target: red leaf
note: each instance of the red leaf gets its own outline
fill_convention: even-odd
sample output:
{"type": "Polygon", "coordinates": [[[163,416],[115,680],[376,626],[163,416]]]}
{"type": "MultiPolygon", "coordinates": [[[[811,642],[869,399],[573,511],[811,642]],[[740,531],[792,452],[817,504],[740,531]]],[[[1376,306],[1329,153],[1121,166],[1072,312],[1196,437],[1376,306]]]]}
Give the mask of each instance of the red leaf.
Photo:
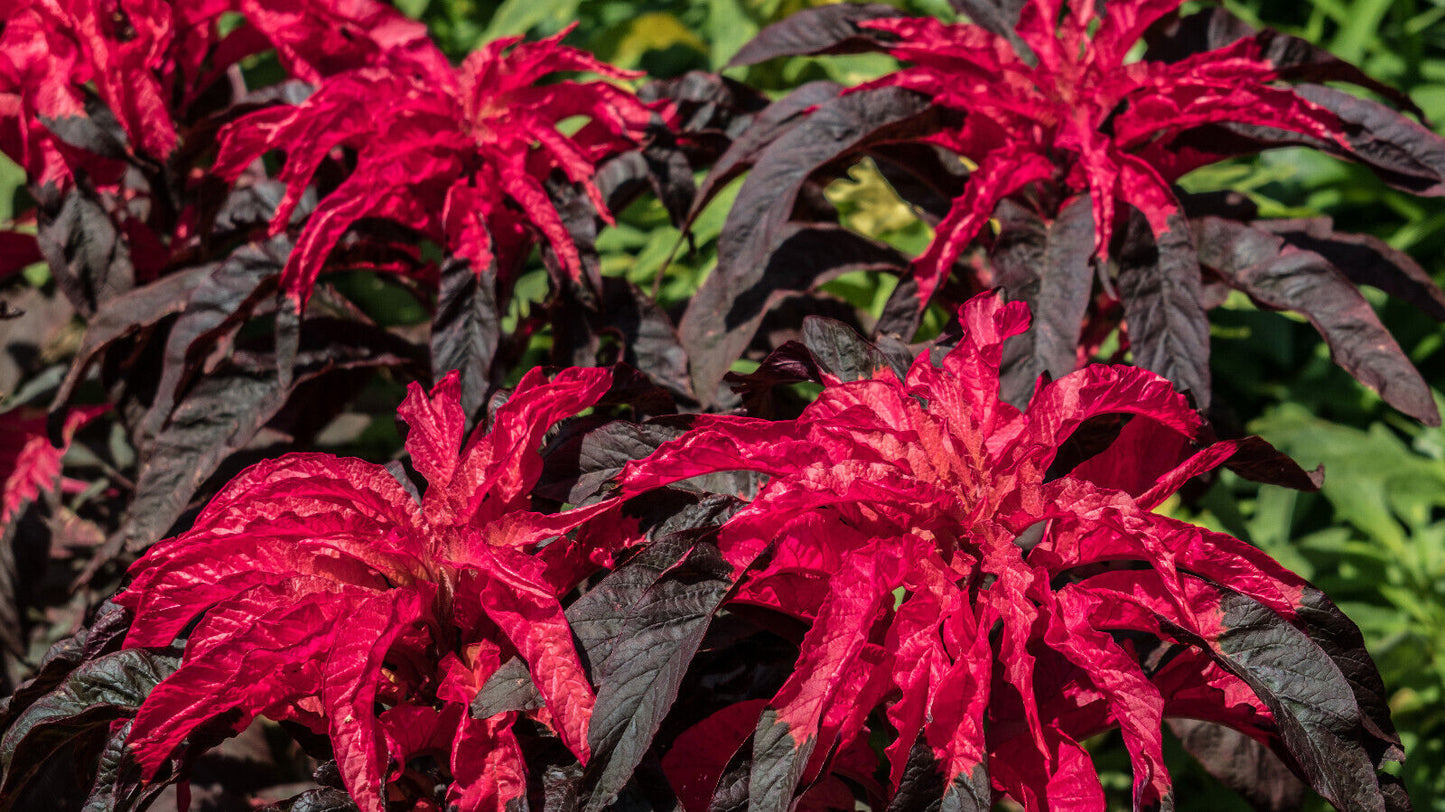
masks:
{"type": "Polygon", "coordinates": [[[581,760],[587,757],[587,727],[594,699],[558,599],[596,568],[572,567],[572,580],[560,583],[537,552],[540,545],[613,508],[609,500],[557,515],[533,513],[526,498],[542,472],[537,448],[550,425],[593,404],[606,392],[612,378],[606,370],[567,370],[549,382],[538,369],[525,378],[494,417],[491,431],[463,441],[464,422],[455,372],[426,395],[414,383],[400,412],[413,428],[406,444],[418,471],[431,480],[421,504],[383,466],[320,454],[294,454],[247,469],[217,495],[186,534],[153,547],[132,569],[132,585],[116,599],[135,613],[127,646],[167,646],[198,617],[181,668],[141,706],[131,735],[139,762],[149,778],[200,725],[225,716],[243,725],[257,715],[299,722],[330,737],[348,790],[365,811],[380,812],[386,805],[390,764],[438,741],[452,741],[454,799],[502,808],[525,792],[523,761],[510,727],[515,716],[455,722],[499,663],[502,648],[521,654],[545,703],[534,715],[550,725],[581,760]],[[424,721],[427,730],[396,732],[402,718],[424,721]]]}
{"type": "MultiPolygon", "coordinates": [[[[1298,624],[1290,639],[1305,646],[1308,585],[1260,551],[1241,541],[1149,512],[1190,477],[1222,463],[1241,448],[1259,453],[1251,441],[1221,442],[1191,454],[1203,422],[1166,379],[1136,368],[1093,366],[1042,386],[1022,412],[998,400],[1003,341],[1027,327],[1026,308],[986,294],[967,302],[960,314],[963,337],[938,366],[923,352],[902,382],[888,370],[854,380],[825,375],[823,393],[794,421],[773,423],[740,417],[709,417],[622,473],[624,494],[721,471],[755,471],[768,477],[751,502],[718,530],[718,544],[740,581],[735,601],[759,604],[808,624],[794,671],[770,702],[754,734],[749,792],[759,809],[784,809],[807,781],[825,787],[833,744],[860,735],[884,695],[895,696],[887,715],[898,741],[887,748],[893,791],[924,804],[926,758],[913,747],[920,738],[941,771],[948,805],[987,807],[990,785],[1029,808],[1103,808],[1103,792],[1081,740],[1117,725],[1132,756],[1136,807],[1168,803],[1172,792],[1161,752],[1164,713],[1183,711],[1237,726],[1252,736],[1272,737],[1261,702],[1211,663],[1216,658],[1293,714],[1305,688],[1250,671],[1244,637],[1298,624]],[[1122,433],[1095,458],[1044,481],[1060,449],[1085,421],[1105,415],[1131,415],[1122,433]],[[1151,640],[1208,655],[1189,660],[1195,670],[1158,679],[1142,656],[1151,640]],[[1223,618],[1220,589],[1253,606],[1259,622],[1236,634],[1223,618]]],[[[1331,747],[1348,756],[1353,784],[1310,773],[1315,786],[1343,797],[1382,791],[1361,772],[1362,736],[1343,741],[1307,720],[1270,739],[1276,746],[1314,758],[1331,747]]],[[[1320,671],[1334,704],[1344,684],[1377,714],[1369,673],[1334,678],[1320,671]]]]}
{"type": "Polygon", "coordinates": [[[231,179],[267,150],[282,149],[289,154],[282,176],[289,190],[271,225],[274,231],[285,227],[296,202],[335,146],[355,148],[358,162],[349,177],[323,200],[305,227],[284,273],[284,286],[303,303],[339,239],[358,219],[375,216],[398,221],[487,268],[491,256],[503,270],[515,267],[540,237],[574,278],[583,272],[577,246],[542,184],[554,168],[584,187],[602,216],[608,216],[592,181],[598,161],[639,143],[651,113],[632,95],[606,85],[565,82],[536,86],[551,73],[588,70],[614,79],[633,77],[559,42],[565,31],[538,43],[499,39],[475,52],[454,70],[412,22],[381,25],[374,33],[385,46],[377,57],[321,79],[317,92],[296,107],[258,111],[226,126],[220,133],[221,150],[216,172],[231,179]],[[569,139],[556,129],[562,119],[584,114],[599,126],[569,139]],[[520,242],[492,240],[481,235],[508,232],[514,223],[526,227],[531,237],[520,242]]]}
{"type": "Polygon", "coordinates": [[[104,405],[72,409],[65,415],[61,430],[62,444],[58,447],[51,444],[47,430],[48,420],[44,414],[24,418],[15,412],[9,412],[0,432],[0,475],[4,476],[0,489],[0,528],[17,516],[24,505],[37,499],[41,493],[55,492],[59,484],[61,461],[76,431],[109,407],[104,405]]]}

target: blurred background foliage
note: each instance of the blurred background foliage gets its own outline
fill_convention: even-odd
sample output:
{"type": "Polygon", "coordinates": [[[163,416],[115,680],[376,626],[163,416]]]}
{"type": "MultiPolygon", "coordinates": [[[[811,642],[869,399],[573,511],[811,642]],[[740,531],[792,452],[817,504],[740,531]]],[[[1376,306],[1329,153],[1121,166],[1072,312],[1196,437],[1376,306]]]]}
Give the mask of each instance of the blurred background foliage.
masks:
{"type": "MultiPolygon", "coordinates": [[[[1320,494],[1306,494],[1249,483],[1227,473],[1166,510],[1249,540],[1319,585],[1360,625],[1383,674],[1409,758],[1402,772],[1417,809],[1445,811],[1445,430],[1421,427],[1390,409],[1328,361],[1328,348],[1303,318],[1259,311],[1239,294],[1211,314],[1217,400],[1230,404],[1235,428],[1263,436],[1308,467],[1323,463],[1328,477],[1320,494]]],[[[457,60],[486,39],[510,35],[544,36],[578,23],[567,41],[616,64],[665,79],[694,69],[717,70],[763,26],[811,4],[814,0],[394,0],[399,9],[428,23],[442,47],[457,60]]],[[[1365,169],[1304,149],[1279,151],[1201,169],[1182,182],[1190,190],[1234,189],[1252,196],[1264,216],[1330,216],[1345,231],[1373,233],[1412,255],[1441,282],[1445,282],[1445,203],[1390,190],[1365,169]]],[[[1245,19],[1307,38],[1411,95],[1437,130],[1445,134],[1445,0],[1231,0],[1225,5],[1245,19]]],[[[638,200],[599,240],[603,271],[656,291],[661,305],[672,308],[686,301],[714,262],[716,241],[737,184],[716,197],[685,240],[654,199],[638,200]]],[[[861,164],[827,191],[846,224],[913,253],[923,249],[930,235],[870,165],[861,164]]],[[[776,96],[806,80],[825,78],[851,85],[889,70],[889,57],[862,55],[821,59],[796,58],[724,72],[776,96]]],[[[1371,300],[1439,397],[1445,374],[1445,329],[1404,303],[1379,295],[1371,300]]],[[[386,280],[364,275],[333,281],[385,323],[414,323],[427,318],[415,300],[386,280]]],[[[1170,758],[1181,808],[1247,808],[1242,800],[1210,782],[1173,743],[1170,758]]],[[[829,284],[827,290],[878,315],[892,282],[874,275],[851,274],[829,284]]],[[[1116,734],[1091,743],[1120,808],[1128,808],[1127,756],[1116,734]]],[[[27,208],[20,170],[0,157],[0,222],[7,222],[27,208]]],[[[391,421],[378,419],[376,429],[356,439],[365,454],[396,445],[391,421]]],[[[954,18],[945,0],[898,0],[904,11],[954,18]]],[[[383,386],[376,411],[389,417],[399,385],[383,386]]],[[[6,392],[5,408],[27,399],[24,391],[6,392]]],[[[26,275],[33,285],[46,282],[39,266],[26,275]]],[[[533,287],[538,298],[546,287],[539,266],[533,287]]]]}

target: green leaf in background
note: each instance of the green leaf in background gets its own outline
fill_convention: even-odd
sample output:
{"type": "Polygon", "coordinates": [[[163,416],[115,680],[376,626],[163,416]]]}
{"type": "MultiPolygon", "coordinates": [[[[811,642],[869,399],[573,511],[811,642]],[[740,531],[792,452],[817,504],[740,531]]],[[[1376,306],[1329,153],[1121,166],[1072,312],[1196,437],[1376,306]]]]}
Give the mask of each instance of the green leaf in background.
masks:
{"type": "Polygon", "coordinates": [[[482,36],[485,41],[502,37],[523,35],[544,23],[552,23],[548,28],[559,29],[576,19],[580,0],[504,0],[491,19],[482,36]]]}

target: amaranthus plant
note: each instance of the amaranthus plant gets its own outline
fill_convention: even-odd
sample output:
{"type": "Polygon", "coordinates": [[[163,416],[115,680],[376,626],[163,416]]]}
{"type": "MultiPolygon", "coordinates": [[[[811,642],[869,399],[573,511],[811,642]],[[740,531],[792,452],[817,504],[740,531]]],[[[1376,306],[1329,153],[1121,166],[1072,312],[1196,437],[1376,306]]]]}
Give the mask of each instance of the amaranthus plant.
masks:
{"type": "MultiPolygon", "coordinates": [[[[1445,320],[1445,296],[1411,258],[1359,235],[1336,234],[1328,222],[1256,221],[1252,204],[1185,195],[1173,185],[1194,168],[1272,147],[1306,145],[1367,166],[1390,184],[1420,195],[1445,195],[1445,140],[1387,105],[1316,83],[1354,83],[1418,113],[1411,101],[1309,43],[1270,31],[1254,31],[1219,8],[1178,17],[1179,0],[1127,0],[1106,5],[1048,0],[1007,3],[958,1],[953,5],[973,21],[947,24],[875,4],[841,4],[806,10],[762,31],[730,64],[748,65],[784,55],[883,52],[900,59],[901,69],[852,88],[806,86],[778,103],[775,129],[734,145],[702,189],[706,195],[752,164],[720,238],[718,268],[699,295],[827,281],[833,268],[797,255],[796,232],[811,221],[800,197],[810,184],[838,176],[854,161],[871,156],[935,230],[928,249],[909,264],[882,327],[910,338],[920,312],[955,273],[962,293],[1000,286],[1035,310],[1035,327],[1010,345],[1005,396],[1021,404],[1041,372],[1058,378],[1090,360],[1113,327],[1121,325],[1134,363],[1167,376],[1204,408],[1211,403],[1207,309],[1222,301],[1221,289],[1237,289],[1265,308],[1299,311],[1324,335],[1337,362],[1399,409],[1429,424],[1440,420],[1426,384],[1353,284],[1377,285],[1445,320]],[[758,269],[767,264],[811,263],[807,279],[760,279],[758,269]],[[988,262],[958,262],[975,241],[988,253],[988,262]]],[[[742,312],[695,310],[681,327],[693,357],[720,340],[746,342],[756,325],[742,312]]],[[[726,369],[712,362],[699,376],[719,380],[726,369]]]]}
{"type": "Polygon", "coordinates": [[[383,812],[389,792],[431,794],[431,783],[447,783],[446,800],[468,808],[505,807],[525,793],[526,771],[512,728],[515,713],[474,720],[465,711],[479,688],[514,651],[526,662],[545,704],[538,714],[578,758],[587,759],[587,724],[595,697],[578,660],[559,600],[586,574],[568,566],[569,541],[555,539],[610,506],[606,502],[553,515],[530,512],[527,497],[542,468],[536,450],[545,429],[597,401],[612,382],[605,369],[568,370],[549,382],[539,369],[529,373],[495,415],[490,430],[467,439],[456,374],[446,377],[427,396],[414,383],[398,414],[411,426],[406,449],[427,487],[420,500],[401,469],[319,454],[295,454],[248,469],[217,495],[187,533],[161,544],[133,566],[131,583],[116,602],[135,613],[126,645],[164,647],[183,635],[186,649],[178,670],[155,688],[138,710],[127,743],[146,778],[153,778],[184,740],[207,722],[223,718],[238,732],[258,715],[297,723],[328,737],[346,787],[363,811],[383,812]],[[411,759],[439,753],[443,773],[426,778],[411,772],[411,759]]]}
{"type": "Polygon", "coordinates": [[[762,711],[752,738],[749,809],[789,809],[796,789],[819,780],[833,765],[858,770],[841,755],[886,734],[889,786],[885,796],[952,809],[988,809],[999,792],[1031,809],[1104,807],[1104,796],[1083,741],[1112,726],[1121,729],[1134,769],[1133,806],[1143,810],[1175,802],[1162,754],[1162,719],[1177,715],[1221,722],[1267,744],[1339,808],[1377,808],[1398,794],[1380,768],[1402,755],[1356,629],[1321,593],[1247,543],[1152,512],[1187,481],[1244,451],[1260,452],[1258,438],[1204,445],[1198,416],[1164,378],[1130,366],[1092,366],[1041,386],[1023,410],[998,399],[1003,341],[1027,329],[1027,308],[986,294],[967,303],[960,315],[964,337],[938,364],[921,354],[901,379],[879,355],[855,381],[824,371],[825,390],[794,422],[718,416],[626,468],[621,478],[625,494],[728,469],[766,474],[757,496],[718,530],[718,546],[740,583],[732,599],[809,623],[794,670],[762,711]],[[1114,441],[1080,464],[1060,457],[1061,445],[1086,422],[1112,413],[1129,416],[1114,441]],[[929,796],[925,776],[940,770],[944,783],[929,796]],[[1303,702],[1330,696],[1329,710],[1303,702]]]}
{"type": "Polygon", "coordinates": [[[1265,148],[1299,144],[1361,164],[1393,186],[1424,197],[1445,192],[1445,148],[1405,97],[1305,41],[1250,28],[1219,9],[1180,15],[1178,0],[953,0],[968,23],[919,18],[914,6],[824,5],[778,20],[735,54],[730,77],[698,71],[649,82],[582,49],[615,40],[618,64],[658,69],[657,50],[695,45],[682,19],[722,29],[771,5],[622,15],[613,2],[578,4],[576,26],[543,3],[505,2],[485,37],[456,17],[466,4],[354,0],[18,0],[0,8],[0,186],[0,487],[0,809],[259,808],[285,812],[712,810],[1176,809],[1202,770],[1281,811],[1312,790],[1339,809],[1408,810],[1391,707],[1424,702],[1382,682],[1357,626],[1312,584],[1247,542],[1266,511],[1228,498],[1243,478],[1310,493],[1322,480],[1224,420],[1237,405],[1211,396],[1207,311],[1232,291],[1312,320],[1342,366],[1421,422],[1437,418],[1430,390],[1355,285],[1368,284],[1445,316],[1445,297],[1414,260],[1375,237],[1336,232],[1327,219],[1267,220],[1231,190],[1185,194],[1186,172],[1265,148]],[[854,229],[856,204],[830,184],[866,159],[871,194],[897,196],[920,257],[854,229]],[[825,82],[806,63],[749,67],[775,56],[869,54],[825,82]],[[1180,521],[1207,508],[1232,535],[1180,521]]]}

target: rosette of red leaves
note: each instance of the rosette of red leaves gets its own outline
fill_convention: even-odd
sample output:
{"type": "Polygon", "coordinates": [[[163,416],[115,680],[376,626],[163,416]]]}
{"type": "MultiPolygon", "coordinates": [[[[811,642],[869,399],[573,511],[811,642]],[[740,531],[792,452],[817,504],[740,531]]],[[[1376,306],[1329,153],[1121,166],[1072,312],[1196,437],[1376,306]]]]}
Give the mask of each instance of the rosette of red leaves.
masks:
{"type": "Polygon", "coordinates": [[[474,720],[465,710],[480,685],[514,652],[526,662],[546,707],[535,712],[581,761],[588,757],[587,729],[594,698],[557,598],[575,586],[569,567],[549,566],[549,560],[568,555],[572,543],[558,537],[609,506],[606,502],[551,516],[530,511],[529,494],[543,467],[537,448],[548,426],[595,403],[612,382],[605,369],[571,369],[548,381],[540,370],[529,372],[494,416],[490,429],[463,443],[465,421],[454,373],[426,394],[414,383],[398,413],[411,426],[406,445],[416,470],[429,482],[423,498],[384,466],[322,454],[293,454],[257,465],[240,474],[209,504],[190,531],[155,547],[132,568],[133,582],[116,600],[136,613],[126,645],[164,648],[184,633],[187,645],[180,669],[154,689],[139,710],[127,744],[149,779],[203,726],[240,730],[258,715],[298,723],[329,738],[347,788],[362,810],[385,810],[386,782],[402,779],[410,757],[431,754],[450,769],[448,800],[468,809],[502,808],[526,790],[520,748],[511,728],[515,712],[474,720]]]}
{"type": "MultiPolygon", "coordinates": [[[[1092,366],[1041,386],[1023,411],[998,399],[1001,343],[1027,328],[1027,308],[990,294],[969,301],[961,313],[964,338],[936,367],[925,352],[900,380],[885,362],[851,382],[825,375],[825,391],[793,422],[715,416],[623,472],[624,493],[636,493],[694,476],[728,470],[757,471],[769,477],[755,499],[720,529],[718,546],[741,580],[734,599],[809,622],[793,673],[764,709],[751,739],[750,810],[786,810],[799,792],[837,771],[867,785],[872,773],[868,744],[876,707],[886,706],[890,792],[922,807],[941,798],[945,809],[988,809],[998,793],[1030,808],[1104,809],[1104,794],[1082,740],[1118,727],[1133,761],[1135,808],[1172,807],[1172,789],[1162,754],[1162,719],[1183,716],[1222,723],[1265,743],[1331,802],[1346,810],[1408,807],[1391,777],[1376,772],[1386,760],[1402,758],[1378,678],[1355,628],[1316,590],[1249,544],[1153,512],[1187,480],[1241,453],[1268,450],[1257,438],[1195,447],[1201,420],[1165,379],[1134,367],[1092,366]],[[1062,445],[1088,420],[1105,415],[1130,416],[1111,444],[1066,472],[1056,471],[1062,445]]],[[[719,714],[718,730],[678,739],[729,751],[697,753],[677,764],[715,764],[714,783],[737,741],[717,732],[737,725],[736,714],[719,714]]]]}
{"type": "MultiPolygon", "coordinates": [[[[1187,199],[1172,184],[1194,168],[1266,148],[1303,144],[1366,165],[1390,184],[1425,196],[1445,193],[1441,138],[1391,107],[1312,82],[1339,81],[1369,89],[1418,114],[1407,98],[1309,43],[1271,31],[1254,31],[1219,8],[1175,17],[1182,0],[1124,0],[1104,4],[1058,0],[953,0],[971,24],[902,17],[890,5],[841,4],[802,11],[762,31],[729,64],[746,65],[785,55],[884,52],[901,60],[902,68],[863,85],[776,104],[778,127],[761,142],[738,143],[703,189],[709,193],[752,163],[719,241],[720,270],[705,288],[736,284],[775,251],[786,251],[807,183],[842,173],[852,158],[873,157],[901,195],[935,227],[935,236],[895,295],[890,328],[910,335],[917,315],[957,269],[964,284],[949,299],[997,285],[1032,306],[1037,327],[1010,347],[1005,397],[1020,404],[1041,371],[1060,377],[1084,361],[1122,317],[1135,363],[1167,376],[1207,408],[1210,398],[1207,308],[1224,297],[1205,291],[1206,280],[1242,290],[1263,307],[1301,311],[1327,339],[1338,362],[1398,408],[1428,423],[1439,421],[1427,386],[1352,283],[1366,282],[1402,296],[1445,319],[1445,298],[1414,261],[1357,235],[1335,235],[1328,221],[1276,232],[1249,214],[1187,199]],[[991,263],[957,263],[976,239],[989,250],[991,263]],[[1145,41],[1142,59],[1129,56],[1145,41]]],[[[736,313],[695,326],[698,341],[741,321],[736,313]]]]}
{"type": "Polygon", "coordinates": [[[84,489],[84,483],[61,478],[61,462],[76,431],[109,407],[102,406],[73,409],[64,416],[60,431],[62,441],[59,446],[53,445],[47,434],[47,417],[43,414],[29,415],[24,408],[3,413],[5,418],[0,429],[0,530],[4,529],[20,512],[24,505],[60,487],[77,492],[84,489]]]}
{"type": "MultiPolygon", "coordinates": [[[[31,184],[67,186],[75,165],[94,172],[100,159],[138,162],[152,167],[164,163],[181,144],[184,129],[195,124],[196,115],[211,112],[214,101],[203,98],[241,59],[274,47],[288,74],[312,82],[329,73],[383,61],[382,55],[418,53],[428,41],[425,27],[372,0],[189,0],[185,2],[140,2],[136,0],[20,0],[4,10],[0,46],[0,149],[26,168],[31,184]],[[119,125],[120,140],[89,122],[103,106],[107,118],[119,125]],[[238,12],[245,16],[222,35],[222,16],[238,12]]],[[[121,165],[110,164],[112,176],[121,165]]]]}
{"type": "Polygon", "coordinates": [[[598,215],[609,216],[593,177],[599,160],[636,145],[652,114],[629,92],[603,81],[539,83],[557,72],[586,71],[616,80],[635,77],[560,42],[570,30],[530,44],[515,37],[488,42],[455,70],[434,46],[396,69],[363,68],[329,77],[304,103],[259,111],[223,129],[216,172],[232,178],[269,149],[285,150],[286,164],[280,175],[288,189],[270,224],[274,233],[282,230],[323,162],[337,146],[356,150],[355,167],[312,213],[283,272],[283,288],[304,302],[328,255],[349,227],[362,218],[384,218],[412,228],[469,261],[477,274],[496,266],[504,276],[515,272],[540,234],[564,270],[576,279],[584,272],[579,251],[545,185],[555,171],[584,189],[598,215]],[[591,122],[572,136],[563,135],[556,127],[563,119],[585,115],[591,122]]]}

